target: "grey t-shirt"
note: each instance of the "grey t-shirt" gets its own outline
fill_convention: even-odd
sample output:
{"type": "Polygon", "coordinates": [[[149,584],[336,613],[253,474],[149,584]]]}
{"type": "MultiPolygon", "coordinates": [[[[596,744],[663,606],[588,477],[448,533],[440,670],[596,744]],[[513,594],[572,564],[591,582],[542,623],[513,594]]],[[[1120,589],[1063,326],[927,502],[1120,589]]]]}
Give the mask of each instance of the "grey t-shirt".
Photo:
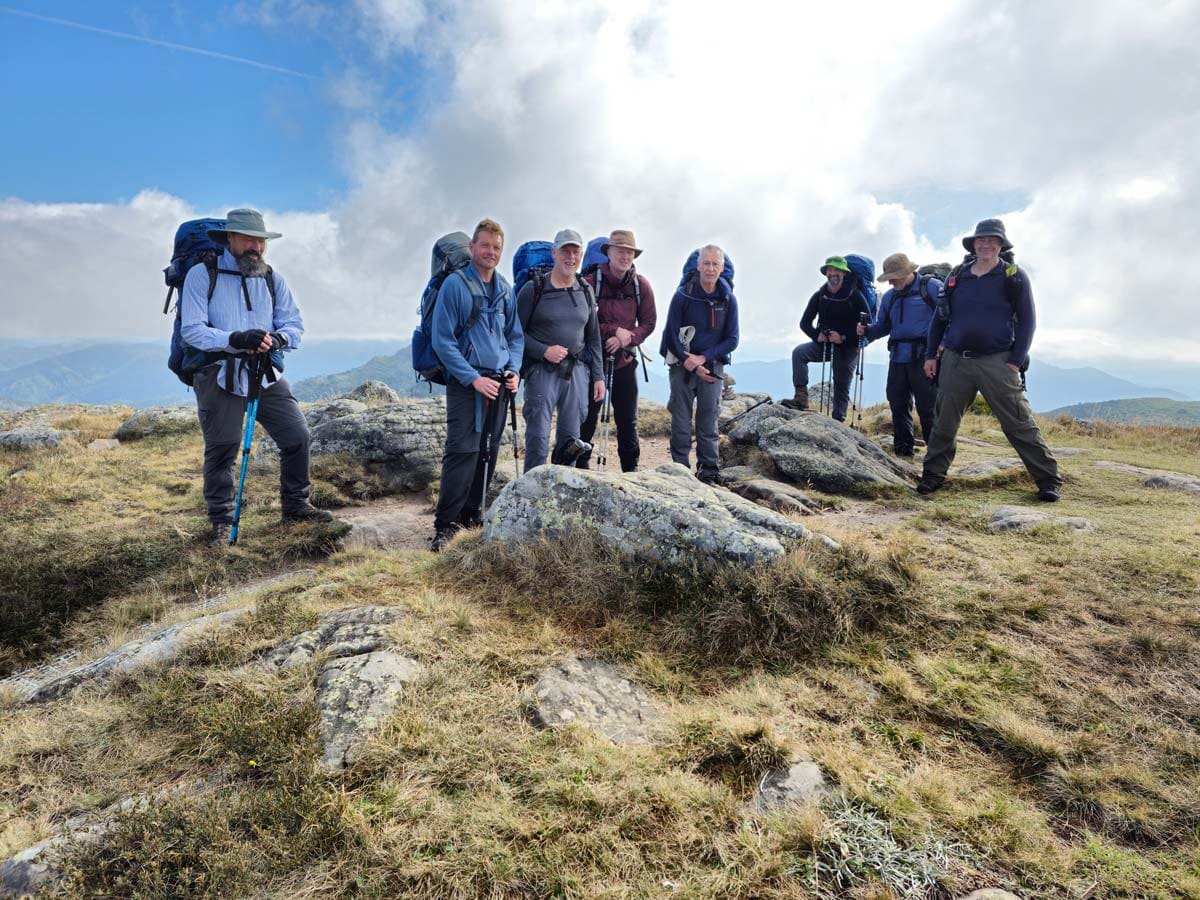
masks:
{"type": "Polygon", "coordinates": [[[594,303],[579,281],[571,289],[561,289],[552,286],[547,274],[542,296],[534,308],[535,285],[532,279],[523,286],[517,298],[518,312],[525,339],[525,364],[545,363],[545,352],[552,344],[567,347],[569,358],[581,359],[585,348],[591,349],[589,365],[592,381],[603,380],[601,344],[594,303]]]}

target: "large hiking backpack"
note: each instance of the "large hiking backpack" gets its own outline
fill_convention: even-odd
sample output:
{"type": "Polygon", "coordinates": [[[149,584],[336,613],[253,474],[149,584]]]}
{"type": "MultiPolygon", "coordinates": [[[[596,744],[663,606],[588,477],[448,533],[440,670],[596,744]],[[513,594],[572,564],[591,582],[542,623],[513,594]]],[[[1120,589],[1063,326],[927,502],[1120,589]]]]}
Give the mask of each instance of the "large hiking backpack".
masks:
{"type": "Polygon", "coordinates": [[[871,258],[858,254],[846,254],[844,258],[857,282],[856,287],[863,294],[868,306],[873,323],[877,314],[878,298],[875,283],[875,265],[871,258]]]}
{"type": "MultiPolygon", "coordinates": [[[[177,229],[170,263],[164,270],[164,279],[168,289],[163,309],[164,314],[170,314],[172,295],[178,295],[174,309],[175,313],[167,366],[186,386],[193,386],[195,373],[206,366],[223,359],[228,355],[222,352],[199,350],[186,343],[181,335],[182,315],[181,305],[183,288],[188,272],[197,264],[205,264],[209,278],[207,299],[210,303],[220,274],[233,275],[242,279],[247,308],[251,308],[243,274],[236,270],[219,269],[218,260],[224,249],[209,238],[208,231],[223,228],[226,224],[224,219],[205,218],[183,222],[177,229]]],[[[282,372],[284,367],[282,351],[276,350],[270,354],[273,371],[269,370],[268,379],[274,381],[274,371],[282,372]]],[[[276,299],[276,288],[273,270],[268,266],[265,278],[273,307],[276,299]]]]}
{"type": "MultiPolygon", "coordinates": [[[[689,255],[682,269],[682,275],[678,288],[683,289],[694,277],[698,280],[698,263],[700,250],[696,249],[689,255]]],[[[733,289],[735,267],[729,255],[725,253],[723,270],[720,279],[724,281],[731,293],[733,289]]]]}
{"type": "Polygon", "coordinates": [[[553,268],[552,243],[545,241],[529,241],[520,245],[513,257],[513,284],[514,296],[519,296],[521,290],[527,281],[536,274],[545,275],[553,268]]]}
{"type": "Polygon", "coordinates": [[[464,232],[453,232],[440,237],[433,246],[431,254],[431,277],[422,293],[418,309],[419,321],[412,334],[411,347],[412,365],[420,380],[425,380],[431,384],[446,385],[449,378],[432,345],[432,319],[440,290],[446,279],[456,274],[464,280],[470,290],[473,301],[473,310],[460,334],[465,334],[478,320],[482,312],[484,301],[481,287],[474,284],[465,276],[465,269],[471,261],[469,246],[470,238],[464,232]]]}
{"type": "Polygon", "coordinates": [[[608,262],[607,255],[600,249],[608,241],[608,237],[603,235],[588,241],[581,265],[581,273],[586,277],[590,276],[600,266],[608,262]]]}

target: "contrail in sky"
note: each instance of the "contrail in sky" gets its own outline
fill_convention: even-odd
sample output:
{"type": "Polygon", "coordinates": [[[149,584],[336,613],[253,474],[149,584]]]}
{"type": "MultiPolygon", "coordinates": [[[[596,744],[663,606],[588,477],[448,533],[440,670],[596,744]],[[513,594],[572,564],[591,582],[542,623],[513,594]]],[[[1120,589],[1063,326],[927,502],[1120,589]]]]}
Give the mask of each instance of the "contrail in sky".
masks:
{"type": "Polygon", "coordinates": [[[311,79],[311,75],[286,68],[223,53],[98,27],[74,21],[52,17],[0,5],[0,12],[114,37],[153,45],[251,66],[265,70],[300,78],[311,79]]]}

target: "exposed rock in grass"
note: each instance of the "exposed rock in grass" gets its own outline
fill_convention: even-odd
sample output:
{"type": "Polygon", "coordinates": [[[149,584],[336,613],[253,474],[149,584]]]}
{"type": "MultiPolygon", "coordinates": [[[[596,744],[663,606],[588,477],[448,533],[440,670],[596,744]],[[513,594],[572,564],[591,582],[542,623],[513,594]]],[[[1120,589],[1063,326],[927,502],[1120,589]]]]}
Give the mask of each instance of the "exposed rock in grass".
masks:
{"type": "Polygon", "coordinates": [[[100,452],[116,448],[120,446],[120,440],[113,438],[108,439],[98,438],[91,441],[87,446],[88,450],[94,452],[100,452]]]}
{"type": "Polygon", "coordinates": [[[342,518],[350,525],[350,531],[343,539],[342,546],[348,548],[364,548],[392,550],[411,545],[414,531],[419,530],[423,532],[428,530],[428,521],[420,519],[412,510],[371,513],[349,513],[342,518]]]}
{"type": "Polygon", "coordinates": [[[821,504],[792,484],[762,476],[753,468],[745,466],[738,466],[721,470],[721,483],[740,496],[779,512],[806,515],[818,514],[822,509],[821,504]]]}
{"type": "Polygon", "coordinates": [[[730,430],[729,437],[733,446],[729,461],[732,465],[740,462],[746,448],[756,447],[770,458],[779,472],[793,481],[810,484],[817,489],[833,493],[851,492],[863,484],[889,484],[905,486],[919,474],[914,467],[888,456],[880,446],[852,428],[813,411],[797,411],[775,404],[767,404],[751,412],[730,430]]]}
{"type": "Polygon", "coordinates": [[[362,739],[379,727],[400,701],[405,686],[420,674],[422,667],[416,660],[391,651],[382,650],[329,662],[322,670],[317,687],[317,706],[320,718],[320,731],[323,748],[322,765],[329,770],[340,770],[352,765],[362,752],[362,739]]]}
{"type": "Polygon", "coordinates": [[[603,661],[568,657],[543,672],[533,688],[532,712],[535,722],[544,728],[577,723],[596,728],[616,743],[634,743],[647,740],[650,728],[657,719],[657,713],[646,691],[622,675],[617,668],[603,661]]]}
{"type": "Polygon", "coordinates": [[[1139,475],[1146,476],[1142,483],[1145,487],[1179,490],[1200,495],[1200,477],[1171,471],[1150,469],[1122,463],[1107,461],[1097,461],[1094,466],[1139,475]]]}
{"type": "Polygon", "coordinates": [[[343,396],[345,399],[361,402],[369,406],[397,404],[401,402],[402,398],[395,390],[385,383],[377,380],[369,380],[343,396]]]}
{"type": "Polygon", "coordinates": [[[1014,468],[1025,468],[1019,457],[1012,456],[1010,457],[999,457],[977,461],[962,467],[952,474],[960,477],[977,478],[989,477],[1014,468]]]}
{"type": "Polygon", "coordinates": [[[285,668],[305,664],[320,652],[334,658],[356,656],[383,649],[390,643],[386,626],[401,619],[404,614],[402,610],[392,607],[367,606],[334,612],[321,617],[316,628],[297,635],[270,651],[263,660],[266,664],[285,668]]]}
{"type": "Polygon", "coordinates": [[[26,703],[39,703],[55,699],[86,683],[103,684],[118,674],[132,672],[147,665],[169,661],[177,657],[186,641],[210,629],[227,628],[252,610],[248,607],[206,616],[175,624],[158,630],[144,638],[131,641],[91,662],[65,670],[41,684],[24,697],[26,703]]]}
{"type": "Polygon", "coordinates": [[[142,409],[132,415],[118,427],[115,437],[123,442],[158,436],[198,433],[200,428],[197,412],[195,406],[166,406],[142,409]]]}
{"type": "Polygon", "coordinates": [[[1053,524],[1061,525],[1071,530],[1083,532],[1095,530],[1095,524],[1086,518],[1057,516],[1038,509],[1020,506],[1000,506],[992,510],[986,527],[990,532],[1028,531],[1040,525],[1053,524]]]}
{"type": "Polygon", "coordinates": [[[755,806],[761,810],[767,810],[793,803],[802,803],[820,800],[829,794],[833,789],[817,764],[809,759],[795,761],[786,769],[777,769],[768,774],[761,782],[755,796],[755,806]]]}
{"type": "Polygon", "coordinates": [[[806,527],[729,492],[700,483],[682,466],[671,463],[651,471],[622,475],[548,465],[532,470],[505,488],[489,510],[484,532],[487,539],[529,539],[565,534],[577,528],[595,529],[601,539],[641,558],[665,563],[693,559],[744,564],[779,558],[800,542],[814,536],[806,527]]]}
{"type": "Polygon", "coordinates": [[[999,889],[990,888],[975,891],[960,900],[1022,900],[1018,896],[1007,891],[999,889]]]}
{"type": "Polygon", "coordinates": [[[0,449],[21,451],[58,448],[66,438],[75,437],[75,432],[56,429],[48,426],[35,425],[22,427],[0,433],[0,449]]]}

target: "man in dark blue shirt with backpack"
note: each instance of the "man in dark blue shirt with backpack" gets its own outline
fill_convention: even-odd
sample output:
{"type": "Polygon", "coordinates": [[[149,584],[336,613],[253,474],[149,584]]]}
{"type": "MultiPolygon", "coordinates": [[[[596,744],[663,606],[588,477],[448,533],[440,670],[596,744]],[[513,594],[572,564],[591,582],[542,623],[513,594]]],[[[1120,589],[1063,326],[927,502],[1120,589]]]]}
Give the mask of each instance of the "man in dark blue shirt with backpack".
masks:
{"type": "Polygon", "coordinates": [[[869,325],[859,323],[856,334],[871,341],[888,336],[889,362],[886,391],[893,422],[894,452],[901,457],[913,457],[915,438],[911,411],[915,399],[924,441],[928,442],[933,423],[936,389],[933,383],[924,373],[925,347],[937,297],[944,285],[937,278],[917,275],[918,267],[902,252],[886,257],[878,281],[891,283],[892,288],[882,297],[876,322],[869,325]]]}
{"type": "Polygon", "coordinates": [[[925,374],[931,378],[940,375],[934,427],[928,442],[923,475],[916,490],[927,495],[941,487],[956,453],[956,436],[963,415],[978,391],[983,395],[1006,436],[1035,481],[1040,501],[1058,501],[1061,484],[1057,463],[1041,433],[1025,395],[1022,376],[1036,325],[1030,278],[1007,256],[1013,247],[999,218],[979,221],[974,234],[963,239],[968,258],[950,274],[939,298],[937,314],[933,317],[926,345],[925,374]]]}

